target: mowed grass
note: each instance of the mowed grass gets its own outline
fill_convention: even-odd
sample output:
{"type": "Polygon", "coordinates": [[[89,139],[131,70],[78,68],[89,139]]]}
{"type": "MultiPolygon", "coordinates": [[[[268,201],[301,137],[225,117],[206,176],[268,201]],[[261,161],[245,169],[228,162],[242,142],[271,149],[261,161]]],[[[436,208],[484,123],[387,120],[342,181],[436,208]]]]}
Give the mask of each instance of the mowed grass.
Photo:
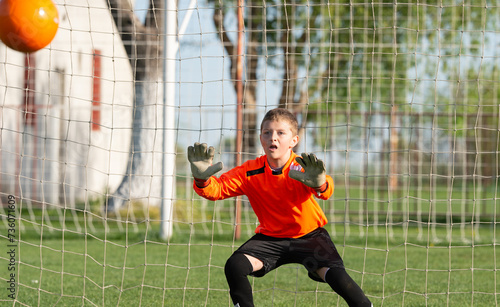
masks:
{"type": "MultiPolygon", "coordinates": [[[[15,301],[8,299],[6,287],[8,258],[3,250],[0,257],[0,268],[3,293],[0,297],[0,306],[231,306],[223,269],[226,260],[237,247],[248,238],[247,234],[240,240],[234,242],[230,225],[224,224],[225,234],[205,234],[201,229],[201,224],[180,225],[176,234],[166,243],[157,238],[157,225],[141,225],[134,231],[127,229],[81,233],[55,230],[44,227],[37,231],[25,227],[16,251],[17,269],[16,273],[17,297],[15,301]]],[[[343,224],[329,224],[328,228],[351,276],[360,284],[375,306],[494,306],[500,303],[500,260],[497,240],[500,234],[496,228],[480,227],[480,241],[474,240],[476,234],[467,228],[471,242],[461,240],[460,229],[452,229],[452,240],[446,239],[446,228],[437,228],[437,237],[441,238],[440,243],[429,240],[432,230],[424,227],[419,238],[418,227],[409,227],[407,232],[401,227],[394,227],[392,237],[386,228],[379,227],[377,236],[373,227],[364,229],[364,233],[356,232],[358,228],[352,227],[348,236],[343,224]]],[[[261,278],[251,278],[256,306],[347,306],[327,285],[310,280],[305,269],[300,265],[286,265],[261,278]]],[[[205,229],[217,229],[211,221],[203,225],[205,229]]]]}

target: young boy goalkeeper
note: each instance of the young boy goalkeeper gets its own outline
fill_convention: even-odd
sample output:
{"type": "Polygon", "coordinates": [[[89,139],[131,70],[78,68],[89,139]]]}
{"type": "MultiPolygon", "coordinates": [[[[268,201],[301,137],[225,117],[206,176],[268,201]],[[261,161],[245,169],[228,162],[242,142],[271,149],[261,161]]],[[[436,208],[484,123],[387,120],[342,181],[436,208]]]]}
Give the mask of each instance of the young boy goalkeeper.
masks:
{"type": "Polygon", "coordinates": [[[253,209],[259,220],[259,226],[255,229],[256,234],[235,251],[225,264],[225,273],[234,306],[254,306],[251,285],[246,275],[261,277],[277,267],[289,263],[299,263],[305,266],[311,279],[329,284],[333,290],[346,300],[349,306],[372,306],[370,302],[361,289],[346,272],[341,258],[327,231],[322,227],[327,223],[327,219],[314,197],[326,200],[333,194],[334,183],[332,178],[326,174],[324,163],[313,154],[303,154],[299,156],[292,151],[299,141],[297,120],[294,115],[285,109],[277,108],[268,112],[262,121],[260,139],[265,155],[236,167],[217,178],[213,175],[223,168],[222,161],[212,165],[215,148],[202,144],[196,143],[188,148],[188,157],[194,179],[193,187],[197,194],[209,200],[218,200],[241,195],[247,196],[253,209]]]}

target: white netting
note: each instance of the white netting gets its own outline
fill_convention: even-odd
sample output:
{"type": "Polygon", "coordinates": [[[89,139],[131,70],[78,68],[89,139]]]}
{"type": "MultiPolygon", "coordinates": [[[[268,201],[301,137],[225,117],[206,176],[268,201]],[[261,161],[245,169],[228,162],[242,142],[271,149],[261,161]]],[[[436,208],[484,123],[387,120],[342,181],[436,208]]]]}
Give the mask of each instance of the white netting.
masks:
{"type": "MultiPolygon", "coordinates": [[[[222,160],[227,170],[235,165],[238,152],[244,160],[262,154],[258,139],[260,122],[265,112],[280,105],[294,111],[301,125],[299,151],[315,152],[324,161],[336,184],[332,199],[320,202],[329,220],[327,227],[349,271],[375,305],[441,306],[456,305],[494,306],[499,304],[498,259],[500,112],[500,7],[496,1],[258,1],[244,1],[244,32],[238,32],[238,1],[56,0],[61,23],[54,41],[41,51],[27,55],[0,45],[0,232],[0,279],[4,285],[0,298],[2,305],[38,306],[57,305],[231,306],[223,269],[226,258],[252,234],[258,222],[246,198],[241,198],[241,220],[236,217],[234,199],[212,202],[199,198],[194,192],[185,148],[198,140],[217,147],[216,160],[222,160]],[[243,62],[243,115],[241,148],[237,148],[237,58],[243,62]],[[238,43],[243,44],[243,53],[238,56],[238,43]]],[[[302,266],[288,265],[252,282],[256,306],[326,306],[346,304],[326,285],[312,282],[302,266]]]]}

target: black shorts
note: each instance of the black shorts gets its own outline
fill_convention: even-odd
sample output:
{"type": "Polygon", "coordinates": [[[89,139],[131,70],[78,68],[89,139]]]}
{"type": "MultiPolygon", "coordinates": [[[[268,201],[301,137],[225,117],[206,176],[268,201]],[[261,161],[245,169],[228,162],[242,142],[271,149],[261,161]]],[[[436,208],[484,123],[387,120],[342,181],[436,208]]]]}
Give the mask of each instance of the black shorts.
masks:
{"type": "Polygon", "coordinates": [[[333,267],[344,268],[343,262],[339,254],[326,229],[322,228],[317,229],[299,238],[277,238],[268,236],[261,234],[256,234],[241,246],[235,253],[240,253],[252,256],[263,262],[263,268],[251,274],[252,276],[261,277],[276,268],[282,265],[292,263],[296,263],[304,265],[308,271],[310,278],[316,281],[324,282],[316,272],[319,269],[323,267],[333,267]]]}

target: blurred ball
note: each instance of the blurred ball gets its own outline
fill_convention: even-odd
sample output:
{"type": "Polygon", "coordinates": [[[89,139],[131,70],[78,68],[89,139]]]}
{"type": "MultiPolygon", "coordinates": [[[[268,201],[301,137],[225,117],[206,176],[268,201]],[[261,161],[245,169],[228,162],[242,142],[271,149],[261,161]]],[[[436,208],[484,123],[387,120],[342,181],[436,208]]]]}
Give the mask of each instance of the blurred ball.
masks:
{"type": "Polygon", "coordinates": [[[18,51],[27,53],[34,52],[43,48],[49,44],[55,36],[59,25],[59,17],[57,9],[54,3],[50,0],[0,0],[0,38],[4,44],[13,49],[18,51]]]}

